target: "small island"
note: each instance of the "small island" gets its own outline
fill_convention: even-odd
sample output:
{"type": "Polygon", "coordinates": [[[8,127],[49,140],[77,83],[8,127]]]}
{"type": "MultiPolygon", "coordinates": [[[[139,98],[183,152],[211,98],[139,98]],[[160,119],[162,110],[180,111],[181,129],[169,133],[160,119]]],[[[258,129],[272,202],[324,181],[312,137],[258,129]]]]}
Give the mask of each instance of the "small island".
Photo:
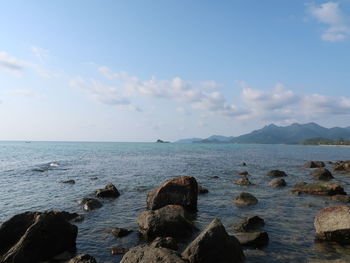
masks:
{"type": "Polygon", "coordinates": [[[168,141],[164,141],[160,139],[157,139],[156,143],[171,143],[168,141]]]}

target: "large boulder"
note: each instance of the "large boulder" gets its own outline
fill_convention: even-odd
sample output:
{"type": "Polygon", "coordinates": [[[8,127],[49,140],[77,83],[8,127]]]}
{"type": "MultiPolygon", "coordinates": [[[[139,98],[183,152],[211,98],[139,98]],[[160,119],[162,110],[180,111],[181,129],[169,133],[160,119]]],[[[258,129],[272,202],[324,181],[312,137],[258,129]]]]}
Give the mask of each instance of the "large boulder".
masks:
{"type": "Polygon", "coordinates": [[[150,246],[151,245],[142,245],[131,249],[124,255],[120,263],[186,263],[177,252],[173,250],[167,248],[150,246]]]}
{"type": "Polygon", "coordinates": [[[318,195],[331,195],[329,196],[341,194],[339,195],[344,195],[346,194],[343,188],[338,184],[325,182],[321,183],[312,183],[300,182],[302,183],[297,183],[292,190],[292,192],[297,193],[302,193],[318,195]]]}
{"type": "Polygon", "coordinates": [[[317,168],[311,172],[311,176],[315,179],[326,181],[328,181],[334,178],[329,170],[325,168],[317,168]]]}
{"type": "Polygon", "coordinates": [[[258,216],[252,216],[244,218],[241,222],[240,222],[232,226],[237,231],[243,232],[247,232],[254,231],[264,226],[265,224],[264,220],[258,216]]]}
{"type": "Polygon", "coordinates": [[[343,244],[350,244],[350,208],[347,206],[338,206],[334,207],[330,207],[322,209],[316,216],[314,222],[316,233],[316,238],[319,240],[332,241],[337,242],[343,244]]]}
{"type": "Polygon", "coordinates": [[[50,259],[63,252],[75,249],[77,235],[78,231],[77,227],[69,223],[64,216],[56,212],[27,212],[15,216],[3,223],[0,229],[0,263],[31,263],[50,259]]]}
{"type": "Polygon", "coordinates": [[[186,212],[182,206],[176,205],[169,205],[156,210],[148,210],[143,212],[138,216],[137,221],[139,228],[140,233],[148,240],[152,240],[157,237],[165,237],[184,238],[192,235],[192,234],[196,229],[192,223],[187,218],[186,212]]]}
{"type": "Polygon", "coordinates": [[[224,227],[219,219],[214,219],[200,234],[196,239],[189,244],[182,254],[182,257],[186,260],[191,263],[227,263],[225,262],[236,263],[243,262],[245,258],[242,250],[241,246],[236,238],[229,236],[224,227]]]}
{"type": "Polygon", "coordinates": [[[268,185],[272,187],[283,187],[287,185],[285,180],[282,178],[275,178],[271,180],[268,185]]]}
{"type": "Polygon", "coordinates": [[[322,161],[309,161],[304,164],[304,168],[318,168],[325,167],[325,163],[322,161]]]}
{"type": "Polygon", "coordinates": [[[82,254],[78,255],[68,261],[68,263],[97,263],[96,259],[93,257],[87,254],[82,254]]]}
{"type": "Polygon", "coordinates": [[[268,172],[267,175],[267,176],[272,177],[284,177],[288,175],[283,171],[279,170],[272,170],[268,172]]]}
{"type": "Polygon", "coordinates": [[[240,206],[247,206],[256,205],[258,203],[258,199],[250,193],[242,192],[233,200],[234,203],[240,206]]]}
{"type": "Polygon", "coordinates": [[[120,194],[116,187],[111,183],[107,184],[104,189],[98,189],[96,192],[96,196],[100,198],[116,198],[120,196],[120,194]]]}
{"type": "Polygon", "coordinates": [[[242,246],[246,246],[250,247],[259,248],[267,245],[269,240],[269,238],[267,232],[247,232],[245,233],[238,233],[233,235],[238,239],[238,240],[242,246]]]}
{"type": "Polygon", "coordinates": [[[190,211],[197,211],[198,186],[197,182],[195,178],[190,176],[181,176],[168,181],[164,183],[158,187],[150,191],[147,197],[147,208],[153,210],[158,209],[167,205],[181,205],[186,209],[190,211]]]}

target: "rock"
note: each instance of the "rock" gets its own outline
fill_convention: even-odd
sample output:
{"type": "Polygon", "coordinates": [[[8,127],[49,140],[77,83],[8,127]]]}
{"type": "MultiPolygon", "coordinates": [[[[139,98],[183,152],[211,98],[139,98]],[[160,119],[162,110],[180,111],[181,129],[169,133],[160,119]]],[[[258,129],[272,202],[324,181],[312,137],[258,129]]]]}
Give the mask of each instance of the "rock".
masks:
{"type": "Polygon", "coordinates": [[[337,242],[343,244],[350,244],[350,208],[347,206],[337,206],[333,207],[323,208],[316,216],[314,222],[316,233],[316,237],[318,240],[331,241],[337,242]]]}
{"type": "Polygon", "coordinates": [[[282,187],[286,186],[286,181],[282,178],[274,178],[276,179],[272,179],[269,183],[268,185],[272,187],[282,187]]]}
{"type": "Polygon", "coordinates": [[[208,189],[198,184],[198,194],[205,194],[209,192],[208,189]]]}
{"type": "Polygon", "coordinates": [[[153,240],[153,241],[150,245],[157,248],[161,247],[170,249],[175,250],[179,249],[177,243],[175,239],[171,237],[157,237],[157,238],[153,240]]]}
{"type": "Polygon", "coordinates": [[[212,176],[209,178],[215,179],[219,179],[219,176],[212,176]]]}
{"type": "Polygon", "coordinates": [[[304,164],[304,168],[318,168],[325,167],[325,163],[322,161],[309,161],[304,164]]]}
{"type": "Polygon", "coordinates": [[[3,263],[30,263],[48,260],[65,251],[75,249],[76,239],[78,231],[77,227],[71,224],[60,214],[50,211],[52,212],[28,212],[17,215],[2,224],[0,228],[0,262],[3,263]]]}
{"type": "Polygon", "coordinates": [[[248,165],[244,162],[241,162],[240,164],[241,166],[245,166],[248,165]]]}
{"type": "Polygon", "coordinates": [[[97,263],[96,259],[93,257],[87,254],[80,254],[73,258],[68,261],[68,263],[97,263]]]}
{"type": "Polygon", "coordinates": [[[138,216],[137,221],[139,228],[141,234],[148,240],[152,240],[157,237],[167,237],[182,238],[190,236],[196,228],[194,226],[186,217],[187,217],[185,210],[181,206],[177,205],[169,205],[156,210],[148,210],[143,212],[138,216]]]}
{"type": "Polygon", "coordinates": [[[247,176],[250,174],[246,171],[242,171],[238,173],[240,174],[238,175],[243,176],[247,176]]]}
{"type": "Polygon", "coordinates": [[[147,197],[147,208],[153,210],[161,208],[167,205],[181,205],[186,209],[190,211],[197,211],[198,186],[197,182],[195,178],[190,176],[181,176],[167,181],[158,187],[150,191],[147,197]]]}
{"type": "Polygon", "coordinates": [[[227,263],[225,262],[236,263],[243,262],[245,258],[240,244],[237,239],[228,235],[224,227],[219,219],[214,219],[199,235],[196,239],[189,244],[182,254],[182,257],[190,263],[227,263]]]}
{"type": "Polygon", "coordinates": [[[122,228],[113,228],[107,231],[107,232],[112,234],[114,237],[119,238],[129,235],[129,234],[134,231],[122,228]]]}
{"type": "Polygon", "coordinates": [[[274,177],[284,177],[288,175],[283,171],[277,170],[272,170],[268,172],[267,175],[267,176],[274,177]]]}
{"type": "Polygon", "coordinates": [[[311,172],[311,176],[315,179],[327,181],[333,179],[335,179],[334,178],[329,170],[325,168],[317,168],[311,172]]]}
{"type": "Polygon", "coordinates": [[[108,183],[104,189],[100,189],[96,191],[96,196],[102,198],[116,198],[120,196],[120,194],[116,187],[113,184],[109,183],[109,185],[108,183]]]}
{"type": "Polygon", "coordinates": [[[245,175],[244,177],[234,182],[235,184],[243,186],[254,185],[254,183],[253,185],[245,175]]]}
{"type": "Polygon", "coordinates": [[[95,180],[98,180],[98,177],[93,177],[89,179],[93,181],[95,180]]]}
{"type": "Polygon", "coordinates": [[[253,231],[258,229],[265,225],[265,223],[263,219],[258,216],[250,216],[252,217],[247,217],[237,224],[236,223],[233,227],[236,231],[245,232],[253,231]]]}
{"type": "Polygon", "coordinates": [[[330,199],[334,201],[342,202],[346,203],[350,203],[350,196],[346,195],[333,195],[335,196],[331,196],[330,199]]]}
{"type": "Polygon", "coordinates": [[[128,249],[120,247],[112,247],[111,252],[112,255],[118,255],[127,253],[128,249]]]}
{"type": "Polygon", "coordinates": [[[334,171],[341,172],[350,172],[350,160],[346,160],[348,161],[340,161],[336,162],[334,167],[334,171]]]}
{"type": "Polygon", "coordinates": [[[238,240],[242,246],[247,246],[256,248],[260,248],[267,245],[269,240],[268,234],[265,232],[252,232],[248,233],[238,233],[234,235],[238,240]]]}
{"type": "Polygon", "coordinates": [[[134,248],[128,251],[124,256],[120,262],[121,263],[185,263],[185,262],[176,251],[170,249],[164,248],[158,248],[150,246],[145,245],[141,245],[134,248]]]}
{"type": "Polygon", "coordinates": [[[93,198],[84,198],[80,200],[79,199],[78,203],[83,206],[83,210],[87,211],[91,211],[102,207],[102,203],[98,200],[93,198]]]}
{"type": "Polygon", "coordinates": [[[302,183],[297,183],[294,187],[292,191],[294,193],[302,193],[318,195],[331,195],[329,196],[336,195],[345,195],[344,189],[338,184],[325,182],[321,183],[311,183],[309,184],[305,182],[300,182],[302,183]]]}
{"type": "Polygon", "coordinates": [[[65,181],[62,181],[62,183],[69,184],[75,184],[75,180],[69,180],[65,181]]]}
{"type": "Polygon", "coordinates": [[[62,216],[66,221],[76,222],[80,222],[84,220],[84,218],[83,216],[76,213],[72,213],[64,211],[51,211],[51,213],[62,216]]]}
{"type": "Polygon", "coordinates": [[[242,192],[234,199],[234,203],[241,206],[245,206],[256,205],[258,203],[258,199],[250,193],[242,192]]]}

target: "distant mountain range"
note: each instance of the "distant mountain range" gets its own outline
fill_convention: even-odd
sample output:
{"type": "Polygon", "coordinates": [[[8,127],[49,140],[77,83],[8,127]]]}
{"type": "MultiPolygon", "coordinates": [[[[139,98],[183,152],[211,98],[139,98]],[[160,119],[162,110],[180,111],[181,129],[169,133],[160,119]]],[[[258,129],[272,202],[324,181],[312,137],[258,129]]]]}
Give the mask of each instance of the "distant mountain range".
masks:
{"type": "Polygon", "coordinates": [[[295,123],[288,126],[277,126],[273,124],[268,125],[259,130],[255,130],[250,133],[235,137],[231,136],[227,137],[226,136],[214,135],[205,139],[195,138],[179,140],[177,143],[238,143],[242,144],[246,143],[249,144],[253,143],[262,144],[299,144],[304,142],[307,140],[315,138],[322,138],[332,140],[336,140],[341,139],[350,140],[350,127],[342,128],[338,127],[328,128],[323,127],[315,123],[311,122],[312,123],[302,124],[295,123]]]}

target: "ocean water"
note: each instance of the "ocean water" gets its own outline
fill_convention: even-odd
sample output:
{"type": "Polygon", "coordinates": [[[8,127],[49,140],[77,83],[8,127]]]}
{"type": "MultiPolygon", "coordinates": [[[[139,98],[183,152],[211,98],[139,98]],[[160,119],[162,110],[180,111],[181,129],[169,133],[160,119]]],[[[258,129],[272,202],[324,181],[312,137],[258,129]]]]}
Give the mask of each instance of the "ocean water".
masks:
{"type": "MultiPolygon", "coordinates": [[[[297,195],[290,194],[290,190],[295,183],[303,181],[310,182],[314,181],[309,176],[309,170],[302,167],[305,161],[312,160],[332,161],[350,159],[350,147],[271,145],[199,144],[116,143],[46,142],[0,142],[0,223],[19,213],[27,211],[64,210],[85,215],[85,221],[76,224],[79,229],[77,244],[78,253],[90,253],[100,262],[120,262],[121,256],[110,255],[111,247],[121,247],[130,248],[141,242],[137,232],[136,216],[145,209],[147,192],[167,180],[177,176],[188,175],[196,177],[198,182],[209,189],[209,194],[199,196],[198,205],[199,209],[195,223],[199,229],[203,229],[213,218],[220,218],[229,233],[235,234],[232,225],[247,216],[258,215],[265,219],[266,225],[263,230],[268,232],[270,239],[269,245],[261,250],[245,250],[247,262],[306,262],[313,259],[342,259],[350,261],[350,247],[327,243],[315,243],[313,222],[315,214],[322,208],[339,204],[321,196],[297,195]],[[92,197],[95,190],[103,187],[111,181],[121,192],[121,196],[114,200],[103,200],[103,208],[90,212],[84,212],[76,201],[85,197],[92,197]],[[266,184],[271,180],[265,175],[271,169],[281,169],[287,173],[287,187],[280,189],[271,188],[266,184]],[[253,193],[260,201],[255,207],[238,207],[231,201],[242,191],[253,193]],[[113,227],[122,227],[136,230],[130,235],[121,239],[116,239],[105,231],[113,227]],[[252,176],[248,177],[255,186],[239,186],[232,183],[241,177],[236,175],[243,170],[247,170],[252,176]],[[76,181],[75,185],[62,184],[61,181],[71,179],[76,181]],[[239,166],[241,162],[247,162],[247,167],[239,166]],[[219,175],[218,179],[211,178],[219,175]]],[[[335,174],[334,182],[342,184],[346,191],[350,192],[350,177],[343,174],[335,174]]]]}

